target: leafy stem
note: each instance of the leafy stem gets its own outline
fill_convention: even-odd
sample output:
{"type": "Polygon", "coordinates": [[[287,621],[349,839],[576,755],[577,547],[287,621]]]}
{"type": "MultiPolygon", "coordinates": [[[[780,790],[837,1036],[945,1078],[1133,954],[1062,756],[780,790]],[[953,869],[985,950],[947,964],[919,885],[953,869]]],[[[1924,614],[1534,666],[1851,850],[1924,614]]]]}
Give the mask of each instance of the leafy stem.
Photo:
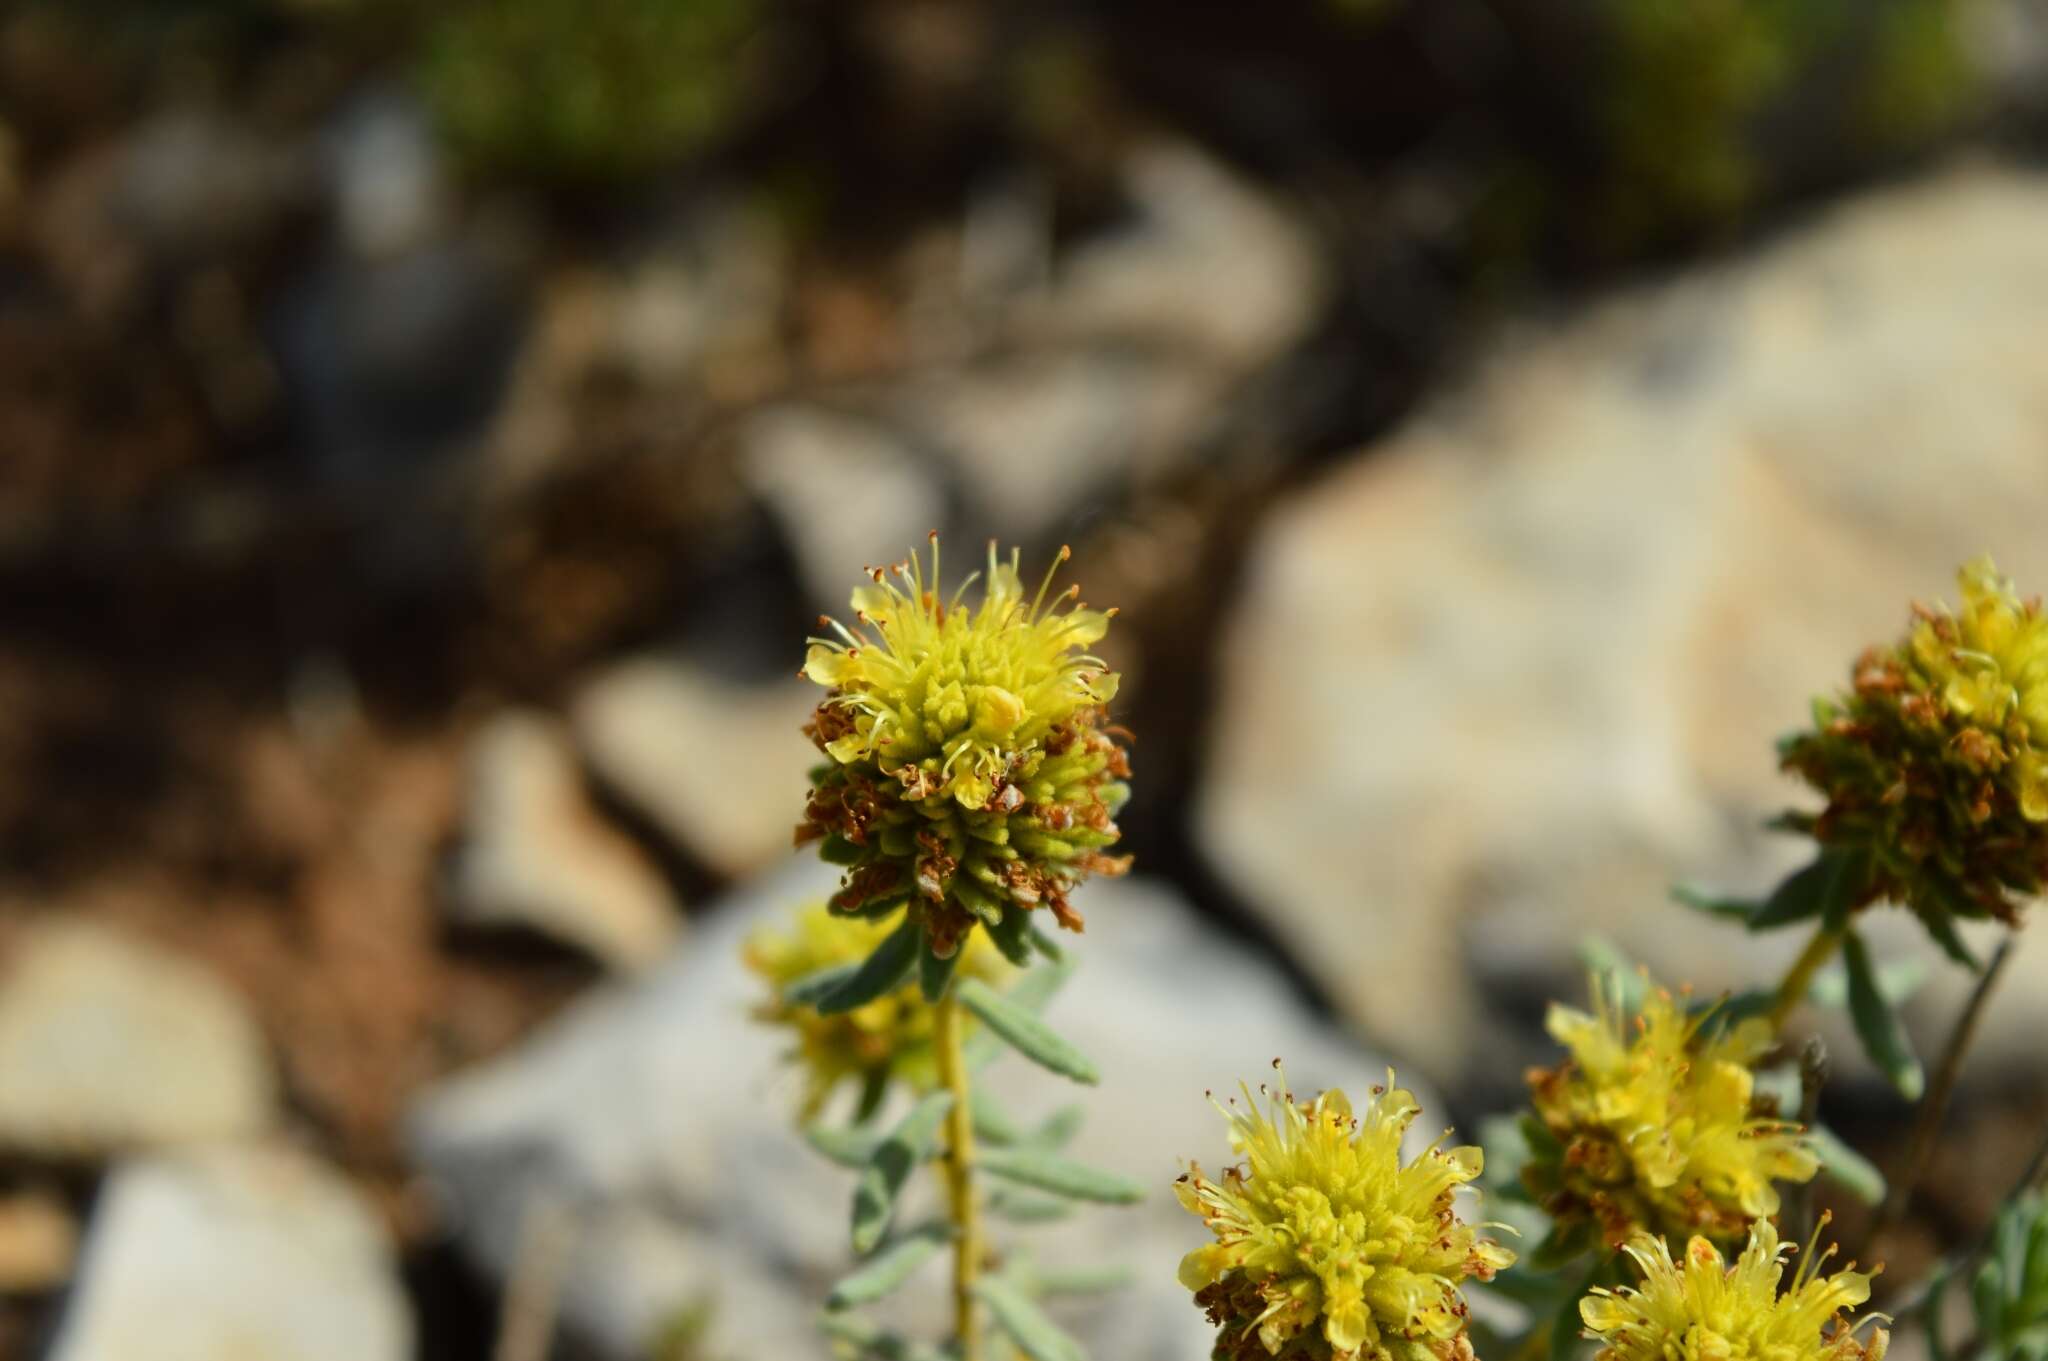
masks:
{"type": "Polygon", "coordinates": [[[1927,1095],[1920,1104],[1910,1138],[1903,1175],[1896,1179],[1865,1235],[1865,1245],[1876,1242],[1902,1218],[1931,1161],[1966,1054],[1990,996],[2011,956],[2012,940],[2008,937],[2000,945],[1978,980],[1949,1037],[1927,1095]]]}
{"type": "Polygon", "coordinates": [[[935,1023],[934,1038],[939,1079],[955,1099],[947,1117],[943,1164],[950,1218],[954,1228],[954,1280],[955,1331],[960,1361],[979,1361],[979,1336],[975,1287],[982,1256],[980,1217],[972,1180],[975,1159],[969,1070],[964,1056],[962,1038],[963,1020],[956,987],[949,987],[934,1009],[935,1023]]]}
{"type": "Polygon", "coordinates": [[[1843,936],[1840,930],[1822,926],[1809,941],[1803,952],[1794,962],[1775,992],[1767,1017],[1775,1029],[1782,1029],[1791,1012],[1806,995],[1818,970],[1830,960],[1840,946],[1843,936]]]}

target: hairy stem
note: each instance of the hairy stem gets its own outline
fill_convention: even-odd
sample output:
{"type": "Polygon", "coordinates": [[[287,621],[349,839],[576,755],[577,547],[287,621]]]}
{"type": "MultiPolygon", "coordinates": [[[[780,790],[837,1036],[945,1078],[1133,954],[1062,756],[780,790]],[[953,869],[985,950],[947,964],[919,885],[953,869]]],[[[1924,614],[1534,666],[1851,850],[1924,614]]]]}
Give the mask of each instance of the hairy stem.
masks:
{"type": "Polygon", "coordinates": [[[1768,1015],[1773,1028],[1781,1030],[1792,1011],[1806,995],[1816,972],[1833,957],[1841,942],[1841,933],[1822,928],[1818,930],[1780,983],[1768,1015]]]}
{"type": "Polygon", "coordinates": [[[940,1081],[955,1099],[946,1124],[946,1147],[943,1163],[951,1220],[955,1230],[954,1255],[955,1334],[960,1361],[979,1361],[979,1335],[974,1285],[982,1257],[981,1230],[973,1183],[974,1148],[968,1072],[963,1058],[961,1007],[950,988],[935,1009],[935,1048],[940,1081]]]}
{"type": "Polygon", "coordinates": [[[1951,1100],[1964,1057],[1974,1037],[1985,1006],[2009,958],[2012,943],[2009,938],[2002,942],[1979,978],[1950,1035],[1930,1085],[1918,1109],[1909,1142],[1903,1173],[1895,1180],[1865,1236],[1865,1245],[1873,1243],[1898,1223],[1929,1166],[1951,1100]]]}

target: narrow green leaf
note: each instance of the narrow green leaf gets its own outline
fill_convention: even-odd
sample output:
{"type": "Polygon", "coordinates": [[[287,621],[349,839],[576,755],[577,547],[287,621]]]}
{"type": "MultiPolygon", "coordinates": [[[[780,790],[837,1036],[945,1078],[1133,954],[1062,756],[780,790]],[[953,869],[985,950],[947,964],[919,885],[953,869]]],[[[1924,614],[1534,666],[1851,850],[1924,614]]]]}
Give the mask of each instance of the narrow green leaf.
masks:
{"type": "Polygon", "coordinates": [[[820,857],[827,863],[837,866],[848,867],[859,863],[865,854],[865,849],[837,834],[826,837],[819,850],[820,857]]]}
{"type": "Polygon", "coordinates": [[[989,1212],[1016,1224],[1033,1224],[1054,1222],[1068,1217],[1072,1212],[1072,1203],[1058,1198],[1035,1195],[1010,1188],[1000,1188],[991,1193],[986,1206],[989,1212]]]}
{"type": "Polygon", "coordinates": [[[1831,891],[1838,879],[1840,857],[1838,853],[1823,851],[1815,860],[1782,881],[1747,920],[1750,930],[1764,930],[1797,922],[1825,914],[1833,897],[1831,891]]]}
{"type": "Polygon", "coordinates": [[[2029,1300],[2039,1302],[2033,1313],[2039,1315],[2048,1314],[2048,1214],[2043,1214],[2040,1199],[2029,1196],[2016,1204],[2031,1220],[2025,1261],[2021,1274],[2023,1296],[2029,1300]]]}
{"type": "MultiPolygon", "coordinates": [[[[1071,976],[1071,963],[1031,968],[1002,993],[1012,1004],[1033,1013],[1040,1012],[1071,976]]],[[[965,1046],[965,1062],[971,1072],[978,1072],[1009,1048],[1001,1039],[983,1028],[969,1037],[965,1046]]]]}
{"type": "Polygon", "coordinates": [[[1032,1361],[1085,1361],[1085,1353],[1077,1342],[1042,1312],[1036,1304],[1001,1276],[987,1276],[975,1283],[975,1292],[988,1306],[994,1322],[1032,1361]]]}
{"type": "Polygon", "coordinates": [[[1731,993],[1713,1002],[1714,1014],[1707,1021],[1717,1029],[1745,1021],[1754,1015],[1767,1015],[1778,1003],[1778,989],[1744,989],[1739,993],[1731,993]]]}
{"type": "Polygon", "coordinates": [[[961,981],[957,997],[984,1025],[1023,1055],[1046,1068],[1078,1082],[1091,1085],[1099,1082],[1099,1071],[1089,1059],[1035,1016],[976,978],[961,981]]]}
{"type": "Polygon", "coordinates": [[[1126,1288],[1132,1283],[1135,1274],[1128,1265],[1116,1264],[1093,1267],[1040,1269],[1033,1273],[1032,1281],[1040,1295],[1047,1296],[1102,1294],[1126,1288]]]}
{"type": "Polygon", "coordinates": [[[1761,901],[1718,895],[1691,885],[1678,884],[1670,887],[1669,896],[1677,903],[1711,915],[1747,922],[1762,908],[1761,901]]]}
{"type": "Polygon", "coordinates": [[[841,1312],[825,1312],[818,1317],[819,1329],[830,1338],[853,1346],[860,1361],[948,1361],[946,1353],[923,1343],[905,1339],[862,1316],[841,1312]]]}
{"type": "Polygon", "coordinates": [[[1924,1073],[1896,1013],[1883,999],[1868,950],[1858,934],[1852,931],[1845,935],[1842,943],[1843,959],[1847,967],[1850,1010],[1854,1026],[1866,1051],[1908,1101],[1918,1101],[1924,1090],[1924,1073]]]}
{"type": "Polygon", "coordinates": [[[1808,1130],[1808,1138],[1821,1161],[1823,1174],[1866,1205],[1876,1206],[1882,1203],[1886,1194],[1886,1181],[1880,1169],[1825,1126],[1816,1124],[1808,1130]]]}
{"type": "Polygon", "coordinates": [[[938,1252],[953,1237],[949,1225],[930,1225],[903,1236],[879,1252],[858,1270],[843,1278],[833,1286],[826,1299],[826,1309],[835,1311],[876,1301],[893,1292],[938,1252]]]}
{"type": "Polygon", "coordinates": [[[782,990],[781,997],[786,1002],[803,1006],[816,1006],[819,1001],[841,987],[856,973],[860,966],[858,962],[830,966],[804,976],[792,982],[782,990]]]}
{"type": "Polygon", "coordinates": [[[1077,1104],[1069,1104],[1059,1108],[1034,1131],[1027,1141],[1034,1147],[1049,1151],[1056,1151],[1064,1147],[1078,1132],[1085,1120],[1085,1110],[1077,1104]]]}
{"type": "Polygon", "coordinates": [[[884,1138],[878,1132],[860,1128],[845,1129],[812,1124],[802,1131],[805,1141],[816,1151],[835,1163],[858,1170],[866,1168],[884,1138]]]}
{"type": "Polygon", "coordinates": [[[886,893],[849,908],[834,906],[834,912],[849,912],[865,920],[876,922],[882,921],[907,905],[909,901],[908,895],[900,893],[886,893]]]}
{"type": "Polygon", "coordinates": [[[1143,1200],[1144,1187],[1132,1179],[1030,1148],[993,1148],[980,1153],[977,1166],[992,1175],[1069,1198],[1107,1203],[1130,1204],[1143,1200]]]}
{"type": "Polygon", "coordinates": [[[922,931],[919,923],[906,914],[902,922],[853,972],[845,981],[817,1000],[816,1008],[821,1015],[831,1015],[853,1010],[893,991],[904,983],[916,963],[922,940],[922,931]]]}
{"type": "Polygon", "coordinates": [[[1930,1361],[1950,1361],[1949,1350],[1942,1336],[1941,1312],[1953,1269],[1946,1258],[1938,1261],[1930,1276],[1919,1312],[1930,1361]]]}
{"type": "MultiPolygon", "coordinates": [[[[2002,1291],[2009,1302],[2017,1303],[2021,1297],[2028,1226],[2015,1205],[2008,1203],[1999,1212],[1994,1224],[1991,1257],[1999,1266],[2002,1291]]],[[[2030,1321],[2022,1314],[2009,1320],[2009,1324],[2022,1325],[2030,1321]]]]}
{"type": "Polygon", "coordinates": [[[919,949],[919,974],[920,990],[926,1002],[936,1004],[943,998],[951,982],[963,951],[957,948],[951,956],[940,958],[928,948],[919,949]]]}
{"type": "Polygon", "coordinates": [[[1997,1262],[1988,1260],[1981,1265],[1972,1283],[1972,1299],[1980,1333],[1985,1339],[1998,1340],[2004,1331],[2005,1317],[2005,1297],[2002,1288],[2002,1276],[1997,1262]]]}
{"type": "Polygon", "coordinates": [[[986,926],[995,926],[1005,914],[1004,904],[970,874],[955,875],[950,884],[951,897],[955,902],[964,907],[986,926]]]}
{"type": "Polygon", "coordinates": [[[1010,1145],[1023,1142],[1027,1136],[985,1087],[977,1086],[970,1090],[970,1106],[975,1134],[981,1139],[992,1145],[1010,1145]]]}
{"type": "Polygon", "coordinates": [[[1058,964],[1066,960],[1065,949],[1052,938],[1048,933],[1033,924],[1028,930],[1028,938],[1031,945],[1048,960],[1058,964]]]}
{"type": "Polygon", "coordinates": [[[852,1237],[855,1250],[863,1255],[873,1250],[882,1238],[893,1215],[898,1194],[914,1168],[927,1156],[934,1138],[954,1102],[951,1092],[937,1091],[922,1099],[876,1148],[857,1185],[853,1204],[852,1237]]]}
{"type": "Polygon", "coordinates": [[[1869,857],[1861,851],[1836,849],[1822,852],[1819,862],[1825,866],[1823,882],[1820,889],[1822,924],[1826,931],[1838,933],[1847,928],[1849,910],[1861,894],[1868,880],[1869,857]]]}
{"type": "Polygon", "coordinates": [[[1032,950],[1026,934],[1028,927],[1028,913],[1018,910],[1011,910],[1004,913],[998,922],[988,928],[989,936],[1010,963],[1021,968],[1031,966],[1032,950]]]}
{"type": "Polygon", "coordinates": [[[1938,908],[1915,913],[1929,934],[1949,957],[1974,973],[1980,973],[1984,967],[1957,932],[1955,912],[1938,908]]]}
{"type": "Polygon", "coordinates": [[[865,1074],[854,1117],[855,1125],[865,1125],[878,1113],[888,1094],[889,1082],[889,1070],[886,1066],[873,1069],[865,1074]]]}
{"type": "MultiPolygon", "coordinates": [[[[1920,957],[1909,957],[1878,964],[1875,973],[1877,988],[1882,999],[1890,1006],[1897,1007],[1909,999],[1929,977],[1928,967],[1920,957]]],[[[1846,966],[1824,970],[1816,976],[1808,992],[1809,999],[1820,1005],[1840,1009],[1847,1006],[1848,987],[1846,966]]]]}

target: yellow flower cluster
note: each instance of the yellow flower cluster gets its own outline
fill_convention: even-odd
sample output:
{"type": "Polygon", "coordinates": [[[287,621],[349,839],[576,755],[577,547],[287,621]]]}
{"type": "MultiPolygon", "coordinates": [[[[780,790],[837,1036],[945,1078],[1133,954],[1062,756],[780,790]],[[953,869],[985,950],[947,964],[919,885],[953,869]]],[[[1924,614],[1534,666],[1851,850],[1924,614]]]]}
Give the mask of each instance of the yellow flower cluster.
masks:
{"type": "Polygon", "coordinates": [[[1644,1275],[1639,1288],[1616,1291],[1598,1287],[1579,1304],[1587,1335],[1605,1344],[1598,1361],[1883,1361],[1889,1335],[1880,1327],[1864,1342],[1855,1337],[1856,1322],[1844,1313],[1868,1300],[1872,1274],[1846,1269],[1831,1276],[1820,1275],[1821,1258],[1809,1252],[1784,1294],[1779,1294],[1786,1248],[1768,1220],[1753,1224],[1747,1245],[1733,1265],[1728,1267],[1713,1244],[1697,1236],[1688,1241],[1682,1263],[1674,1262],[1663,1239],[1643,1234],[1626,1245],[1644,1275]]]}
{"type": "Polygon", "coordinates": [[[1567,1063],[1528,1075],[1542,1136],[1524,1172],[1524,1183],[1561,1226],[1595,1223],[1610,1246],[1619,1246],[1640,1229],[1677,1239],[1696,1232],[1724,1243],[1738,1238],[1752,1219],[1778,1212],[1777,1180],[1804,1182],[1817,1173],[1819,1162],[1797,1127],[1777,1119],[1774,1103],[1756,1093],[1752,1065],[1775,1043],[1770,1026],[1759,1018],[1726,1025],[1688,1012],[1668,991],[1651,988],[1632,1017],[1596,976],[1591,1014],[1554,1004],[1546,1028],[1571,1054],[1567,1063]]]}
{"type": "MultiPolygon", "coordinates": [[[[784,992],[794,982],[824,970],[866,959],[888,933],[884,925],[831,912],[824,904],[803,908],[789,930],[762,929],[749,938],[742,952],[747,966],[770,985],[771,995],[755,1012],[758,1019],[792,1030],[796,1043],[791,1056],[805,1072],[801,1118],[811,1120],[842,1081],[851,1078],[863,1083],[900,1082],[919,1092],[936,1085],[932,1010],[914,981],[850,1011],[829,1015],[785,999],[784,992]]],[[[969,942],[958,968],[963,975],[998,982],[1009,970],[993,948],[978,940],[969,942]]]]}
{"type": "Polygon", "coordinates": [[[1213,1181],[1192,1164],[1175,1188],[1182,1206],[1205,1221],[1217,1240],[1186,1255],[1178,1274],[1220,1330],[1213,1354],[1217,1361],[1250,1361],[1261,1356],[1336,1361],[1442,1361],[1471,1357],[1461,1282],[1487,1279],[1514,1260],[1513,1254],[1457,1218],[1455,1191],[1480,1175],[1482,1159],[1478,1147],[1430,1148],[1403,1165],[1401,1138],[1420,1110],[1411,1092],[1379,1088],[1360,1114],[1338,1090],[1301,1105],[1280,1091],[1265,1091],[1265,1106],[1246,1088],[1244,1109],[1225,1109],[1234,1149],[1245,1161],[1213,1181]]]}
{"type": "Polygon", "coordinates": [[[1913,623],[1900,643],[1866,651],[1855,665],[1849,692],[1815,701],[1813,726],[1783,743],[1783,764],[1827,799],[1821,813],[1790,813],[1784,822],[1828,845],[1857,852],[1861,872],[1853,907],[1883,897],[1906,904],[1946,938],[1952,917],[2016,919],[2018,904],[2048,885],[2048,622],[2037,599],[2022,599],[1986,556],[1959,570],[1960,609],[1915,607],[1913,623]]]}
{"type": "Polygon", "coordinates": [[[835,908],[878,915],[908,903],[921,915],[927,947],[944,958],[980,921],[1009,956],[1022,962],[1027,912],[1045,905],[1064,926],[1080,929],[1066,894],[1089,872],[1121,873],[1127,862],[1101,853],[1120,835],[1111,817],[1126,797],[1126,753],[1101,721],[1119,680],[1090,649],[1105,636],[1113,613],[1082,608],[1075,587],[1051,596],[1051,570],[1033,597],[1022,586],[1015,553],[1005,562],[991,546],[978,604],[964,602],[974,576],[942,600],[936,535],[928,573],[915,557],[853,593],[854,629],[826,620],[838,636],[812,640],[803,674],[830,690],[806,729],[830,762],[817,772],[798,842],[822,841],[825,856],[848,869],[835,908]]]}

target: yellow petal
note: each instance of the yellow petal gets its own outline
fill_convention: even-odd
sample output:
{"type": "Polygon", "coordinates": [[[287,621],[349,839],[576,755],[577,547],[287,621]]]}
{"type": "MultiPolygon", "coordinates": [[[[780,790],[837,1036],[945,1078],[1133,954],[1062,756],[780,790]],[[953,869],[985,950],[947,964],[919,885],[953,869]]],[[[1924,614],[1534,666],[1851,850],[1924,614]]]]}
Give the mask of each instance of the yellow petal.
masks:
{"type": "Polygon", "coordinates": [[[1178,1268],[1178,1279],[1183,1286],[1191,1291],[1199,1291],[1214,1283],[1229,1266],[1222,1245],[1210,1244],[1193,1250],[1184,1256],[1178,1268]]]}
{"type": "Polygon", "coordinates": [[[835,688],[857,674],[857,661],[846,654],[844,650],[825,643],[813,643],[807,651],[804,672],[806,677],[821,685],[835,688]]]}

